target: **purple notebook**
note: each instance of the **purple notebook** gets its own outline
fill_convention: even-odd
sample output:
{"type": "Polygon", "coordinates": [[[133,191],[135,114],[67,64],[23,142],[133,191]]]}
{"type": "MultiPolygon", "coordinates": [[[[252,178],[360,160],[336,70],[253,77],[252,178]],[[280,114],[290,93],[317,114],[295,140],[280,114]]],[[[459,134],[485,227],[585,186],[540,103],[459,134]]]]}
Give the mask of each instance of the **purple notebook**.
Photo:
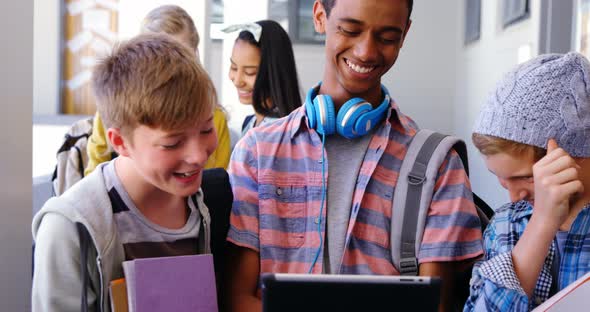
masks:
{"type": "Polygon", "coordinates": [[[189,311],[218,312],[215,277],[212,254],[200,255],[137,259],[123,262],[128,294],[129,311],[155,312],[164,311],[189,311]]]}

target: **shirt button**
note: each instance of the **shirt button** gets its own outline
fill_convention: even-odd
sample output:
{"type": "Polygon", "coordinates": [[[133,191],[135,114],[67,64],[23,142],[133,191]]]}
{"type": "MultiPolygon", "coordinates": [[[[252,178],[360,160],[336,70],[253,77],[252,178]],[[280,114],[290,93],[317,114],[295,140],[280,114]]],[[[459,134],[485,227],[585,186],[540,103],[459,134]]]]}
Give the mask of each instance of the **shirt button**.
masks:
{"type": "Polygon", "coordinates": [[[277,188],[276,190],[276,194],[279,196],[280,196],[284,193],[283,192],[281,188],[277,188]]]}
{"type": "Polygon", "coordinates": [[[535,297],[535,301],[536,305],[539,305],[543,303],[542,299],[539,297],[535,297]]]}
{"type": "Polygon", "coordinates": [[[315,218],[314,222],[315,224],[319,224],[320,220],[319,218],[315,218]]]}
{"type": "Polygon", "coordinates": [[[320,159],[319,161],[318,159],[318,163],[322,164],[320,163],[324,162],[320,159]]]}

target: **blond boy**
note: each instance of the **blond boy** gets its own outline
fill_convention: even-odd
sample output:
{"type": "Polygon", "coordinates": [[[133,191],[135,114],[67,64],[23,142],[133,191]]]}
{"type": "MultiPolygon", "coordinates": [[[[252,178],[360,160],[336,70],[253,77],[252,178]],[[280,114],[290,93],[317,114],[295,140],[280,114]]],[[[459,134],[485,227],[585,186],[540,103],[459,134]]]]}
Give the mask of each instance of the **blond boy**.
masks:
{"type": "Polygon", "coordinates": [[[203,166],[218,144],[212,117],[216,99],[215,90],[205,71],[195,60],[193,52],[167,35],[145,34],[121,44],[94,68],[92,82],[100,114],[103,118],[109,143],[120,156],[112,161],[99,165],[95,171],[59,197],[49,200],[34,218],[32,229],[36,243],[32,301],[33,311],[80,311],[82,291],[87,293],[87,306],[92,309],[110,310],[107,285],[110,281],[122,277],[121,262],[136,258],[209,253],[209,212],[203,201],[200,189],[203,166]],[[90,285],[83,290],[80,266],[80,247],[76,223],[82,224],[93,238],[86,267],[90,276],[90,285]]]}
{"type": "Polygon", "coordinates": [[[590,64],[585,57],[577,53],[542,55],[518,66],[504,76],[484,106],[475,125],[473,142],[483,155],[486,165],[509,193],[511,202],[499,208],[484,234],[485,258],[474,267],[470,295],[464,311],[527,311],[539,305],[552,295],[590,271],[590,160],[590,64]]]}
{"type": "MultiPolygon", "coordinates": [[[[200,38],[193,20],[190,16],[182,7],[176,5],[166,4],[158,7],[152,10],[147,14],[142,22],[141,33],[163,33],[171,36],[191,49],[196,55],[197,61],[199,57],[198,45],[200,38]]],[[[87,145],[88,163],[85,169],[85,175],[89,175],[96,167],[100,163],[110,160],[117,156],[108,144],[108,140],[101,116],[98,111],[94,116],[93,129],[87,145]]],[[[205,168],[227,168],[230,157],[230,136],[226,116],[222,107],[218,104],[214,112],[214,124],[218,139],[218,145],[205,166],[205,168]]]]}

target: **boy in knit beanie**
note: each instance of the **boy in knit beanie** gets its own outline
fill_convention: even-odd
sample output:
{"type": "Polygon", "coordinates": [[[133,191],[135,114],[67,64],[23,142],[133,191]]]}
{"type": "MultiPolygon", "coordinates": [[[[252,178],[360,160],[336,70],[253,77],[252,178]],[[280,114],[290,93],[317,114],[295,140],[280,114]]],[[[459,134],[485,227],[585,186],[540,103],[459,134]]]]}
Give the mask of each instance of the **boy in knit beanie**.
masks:
{"type": "Polygon", "coordinates": [[[578,53],[542,55],[517,67],[501,80],[483,108],[474,128],[473,142],[482,154],[489,170],[496,175],[501,185],[509,191],[511,202],[499,208],[484,234],[485,258],[474,267],[469,296],[464,311],[527,311],[539,305],[555,293],[590,271],[590,62],[578,53]]]}

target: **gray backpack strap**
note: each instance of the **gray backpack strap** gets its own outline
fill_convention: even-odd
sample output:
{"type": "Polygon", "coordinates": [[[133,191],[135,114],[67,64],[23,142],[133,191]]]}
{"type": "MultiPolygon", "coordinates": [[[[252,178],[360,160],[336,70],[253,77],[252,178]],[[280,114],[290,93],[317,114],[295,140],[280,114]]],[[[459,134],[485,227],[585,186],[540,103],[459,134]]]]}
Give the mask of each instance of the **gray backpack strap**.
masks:
{"type": "Polygon", "coordinates": [[[402,275],[417,275],[418,271],[417,255],[421,244],[427,215],[430,205],[436,180],[440,166],[450,150],[460,139],[424,129],[419,131],[414,137],[403,160],[393,198],[393,208],[391,222],[391,254],[393,263],[402,275]]]}
{"type": "MultiPolygon", "coordinates": [[[[81,311],[85,312],[88,311],[87,296],[88,288],[91,287],[90,274],[87,267],[89,250],[92,245],[92,239],[86,227],[81,223],[77,222],[75,223],[78,232],[80,244],[80,270],[82,274],[81,305],[81,311]]],[[[98,307],[98,302],[95,302],[94,311],[99,311],[102,309],[98,307]]]]}

